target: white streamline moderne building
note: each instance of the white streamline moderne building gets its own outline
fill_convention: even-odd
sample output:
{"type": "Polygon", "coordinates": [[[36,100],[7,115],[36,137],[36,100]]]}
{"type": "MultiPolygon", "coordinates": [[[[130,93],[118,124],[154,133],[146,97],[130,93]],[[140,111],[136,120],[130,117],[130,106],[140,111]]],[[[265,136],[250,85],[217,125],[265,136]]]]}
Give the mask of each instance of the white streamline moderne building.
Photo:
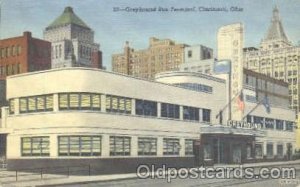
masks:
{"type": "MultiPolygon", "coordinates": [[[[2,155],[6,156],[8,169],[29,168],[43,168],[61,166],[91,165],[93,171],[101,173],[111,173],[134,172],[139,164],[154,164],[158,166],[165,164],[169,167],[198,166],[204,164],[254,162],[269,160],[279,160],[290,159],[295,142],[295,131],[290,127],[295,119],[293,111],[283,107],[271,107],[271,112],[267,113],[261,105],[246,119],[250,121],[263,124],[261,129],[257,129],[233,127],[227,125],[228,115],[228,109],[223,110],[222,120],[215,117],[228,102],[225,95],[228,91],[226,80],[203,74],[187,72],[176,72],[162,73],[157,76],[157,82],[139,79],[127,76],[95,69],[81,68],[63,68],[12,76],[7,78],[7,98],[10,102],[9,107],[2,107],[1,136],[7,141],[0,141],[6,149],[2,149],[2,155]],[[264,123],[271,120],[270,124],[264,123]]],[[[245,114],[256,104],[246,102],[245,114]]]]}

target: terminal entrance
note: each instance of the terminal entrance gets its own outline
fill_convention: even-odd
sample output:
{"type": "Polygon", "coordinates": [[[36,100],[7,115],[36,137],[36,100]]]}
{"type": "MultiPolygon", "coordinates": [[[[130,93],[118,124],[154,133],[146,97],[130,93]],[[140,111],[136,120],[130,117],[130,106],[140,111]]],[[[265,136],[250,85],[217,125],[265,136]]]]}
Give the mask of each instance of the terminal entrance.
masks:
{"type": "Polygon", "coordinates": [[[240,164],[244,162],[249,159],[254,158],[254,151],[255,145],[254,140],[255,140],[254,136],[235,135],[223,134],[204,134],[201,138],[201,144],[203,155],[203,164],[240,164]]]}

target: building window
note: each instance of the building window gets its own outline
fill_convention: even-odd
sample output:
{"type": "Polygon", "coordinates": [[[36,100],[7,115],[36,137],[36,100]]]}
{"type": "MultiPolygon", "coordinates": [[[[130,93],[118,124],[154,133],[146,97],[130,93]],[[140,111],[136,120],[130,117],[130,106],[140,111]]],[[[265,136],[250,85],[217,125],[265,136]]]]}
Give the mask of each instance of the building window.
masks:
{"type": "Polygon", "coordinates": [[[62,110],[101,110],[101,94],[83,93],[62,93],[60,94],[59,95],[59,109],[62,110]]]}
{"type": "Polygon", "coordinates": [[[22,51],[22,47],[21,46],[17,46],[16,49],[17,50],[16,54],[19,55],[20,55],[22,51]]]}
{"type": "Polygon", "coordinates": [[[107,112],[122,113],[131,114],[131,107],[132,103],[130,98],[120,97],[118,96],[106,95],[106,110],[107,112]]]}
{"type": "Polygon", "coordinates": [[[18,46],[13,46],[13,56],[17,55],[17,49],[18,51],[17,47],[18,46]]]}
{"type": "Polygon", "coordinates": [[[11,75],[10,74],[9,65],[7,65],[5,66],[6,70],[5,71],[7,76],[11,75]]]}
{"type": "Polygon", "coordinates": [[[179,105],[170,104],[166,103],[161,103],[161,117],[173,118],[178,119],[179,119],[179,105]]]}
{"type": "Polygon", "coordinates": [[[55,58],[58,58],[58,46],[56,44],[55,49],[55,58]]]}
{"type": "Polygon", "coordinates": [[[53,111],[53,95],[42,95],[38,96],[24,97],[19,99],[19,105],[20,113],[24,113],[39,112],[53,111]]]}
{"type": "Polygon", "coordinates": [[[185,155],[194,155],[193,148],[193,140],[186,139],[185,142],[185,155]]]}
{"type": "Polygon", "coordinates": [[[264,123],[264,118],[263,117],[253,116],[253,120],[255,124],[259,124],[263,125],[264,123]]]}
{"type": "Polygon", "coordinates": [[[249,102],[253,103],[257,103],[257,99],[256,96],[246,95],[246,101],[249,102]]]}
{"type": "Polygon", "coordinates": [[[179,143],[179,139],[164,138],[163,141],[163,154],[166,155],[179,155],[179,152],[181,147],[179,143]]]}
{"type": "Polygon", "coordinates": [[[14,56],[15,55],[14,50],[14,46],[11,46],[10,52],[11,56],[14,56]]]}
{"type": "Polygon", "coordinates": [[[11,55],[11,47],[7,47],[6,52],[7,50],[7,57],[10,57],[11,55]]]}
{"type": "Polygon", "coordinates": [[[59,136],[58,139],[58,152],[59,156],[100,156],[101,154],[101,136],[59,136]]]}
{"type": "MultiPolygon", "coordinates": [[[[181,87],[187,89],[199,92],[211,93],[213,92],[213,88],[211,86],[203,85],[205,84],[191,83],[177,83],[173,84],[173,85],[181,87]]],[[[199,71],[201,70],[198,71],[200,72],[203,70],[199,71]]]]}
{"type": "Polygon", "coordinates": [[[279,130],[283,130],[284,129],[283,120],[276,120],[276,129],[279,130]]]}
{"type": "Polygon", "coordinates": [[[24,156],[50,156],[49,149],[49,137],[44,136],[42,137],[27,137],[21,138],[21,155],[24,156]]]}
{"type": "Polygon", "coordinates": [[[210,122],[211,120],[211,110],[209,109],[202,109],[202,112],[203,120],[201,121],[206,122],[210,122]]]}
{"type": "Polygon", "coordinates": [[[15,73],[15,65],[13,63],[11,66],[11,74],[14,75],[15,73]]]}
{"type": "Polygon", "coordinates": [[[188,52],[188,58],[191,58],[192,56],[192,51],[190,49],[188,52]]]}
{"type": "Polygon", "coordinates": [[[274,129],[274,119],[269,118],[265,118],[265,128],[270,129],[274,129]]]}
{"type": "Polygon", "coordinates": [[[4,58],[4,48],[1,48],[0,50],[1,54],[1,58],[4,58]]]}
{"type": "Polygon", "coordinates": [[[155,138],[138,138],[138,155],[156,155],[157,153],[157,139],[155,138]]]}
{"type": "Polygon", "coordinates": [[[258,158],[262,158],[263,156],[263,145],[261,144],[256,144],[255,147],[255,157],[258,158]]]}
{"type": "Polygon", "coordinates": [[[110,155],[113,156],[128,156],[130,155],[131,145],[131,139],[130,137],[112,136],[110,138],[110,155]]]}
{"type": "Polygon", "coordinates": [[[283,158],[283,145],[282,144],[278,144],[277,147],[277,157],[279,158],[283,158]]]}
{"type": "Polygon", "coordinates": [[[294,123],[295,122],[290,121],[286,121],[286,131],[293,131],[294,123]]]}
{"type": "Polygon", "coordinates": [[[63,46],[59,45],[59,56],[58,54],[59,58],[61,58],[62,54],[62,47],[63,46]]]}
{"type": "Polygon", "coordinates": [[[208,160],[212,159],[212,149],[211,145],[207,144],[205,144],[204,147],[204,160],[208,160]]]}
{"type": "Polygon", "coordinates": [[[272,143],[268,143],[267,146],[267,156],[268,158],[272,158],[273,156],[273,144],[272,143]]]}
{"type": "Polygon", "coordinates": [[[247,115],[247,119],[246,117],[247,123],[252,123],[252,116],[251,115],[247,115]]]}
{"type": "Polygon", "coordinates": [[[137,99],[135,102],[136,110],[136,115],[149,116],[157,116],[157,103],[152,101],[142,100],[137,99]]]}
{"type": "Polygon", "coordinates": [[[251,144],[247,144],[246,148],[247,158],[248,159],[252,158],[252,145],[251,144]]]}
{"type": "Polygon", "coordinates": [[[199,109],[194,107],[191,107],[183,106],[183,119],[186,120],[199,121],[199,109]]]}
{"type": "Polygon", "coordinates": [[[4,67],[2,66],[0,66],[0,76],[4,76],[5,75],[4,71],[4,67]]]}
{"type": "Polygon", "coordinates": [[[15,112],[15,103],[14,105],[15,101],[14,99],[10,99],[9,102],[9,114],[14,114],[15,112]]]}

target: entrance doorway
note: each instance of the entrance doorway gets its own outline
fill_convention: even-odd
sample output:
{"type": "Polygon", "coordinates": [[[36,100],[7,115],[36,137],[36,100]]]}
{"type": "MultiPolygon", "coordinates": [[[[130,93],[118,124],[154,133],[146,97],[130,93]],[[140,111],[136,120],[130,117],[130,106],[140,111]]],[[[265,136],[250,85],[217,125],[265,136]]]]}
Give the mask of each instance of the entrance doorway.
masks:
{"type": "Polygon", "coordinates": [[[233,145],[233,149],[232,160],[234,164],[240,164],[241,162],[242,153],[241,146],[237,144],[235,145],[233,145]]]}
{"type": "Polygon", "coordinates": [[[249,158],[252,158],[254,153],[254,148],[253,147],[255,140],[254,136],[239,135],[225,134],[204,134],[201,138],[201,144],[203,148],[203,156],[204,154],[203,164],[240,164],[244,162],[249,158]],[[250,151],[248,154],[247,146],[250,145],[250,151]]]}

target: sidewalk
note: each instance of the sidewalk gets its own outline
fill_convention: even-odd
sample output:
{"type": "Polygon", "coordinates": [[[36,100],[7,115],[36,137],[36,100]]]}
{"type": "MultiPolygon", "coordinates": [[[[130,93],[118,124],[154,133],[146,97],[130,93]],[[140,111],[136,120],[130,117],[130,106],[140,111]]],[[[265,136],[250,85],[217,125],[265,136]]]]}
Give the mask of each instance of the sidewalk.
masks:
{"type": "MultiPolygon", "coordinates": [[[[61,175],[61,176],[57,175],[53,175],[47,179],[47,176],[45,176],[45,179],[28,179],[15,182],[12,181],[8,183],[6,182],[1,184],[0,186],[7,187],[16,187],[43,186],[53,186],[61,184],[72,184],[85,183],[110,181],[119,180],[132,179],[137,178],[137,177],[136,173],[132,173],[128,174],[116,174],[108,175],[86,176],[69,176],[69,177],[61,175]]],[[[299,165],[298,168],[300,168],[300,160],[295,160],[297,161],[274,162],[253,163],[243,164],[242,166],[243,168],[248,167],[252,167],[257,168],[261,167],[278,166],[292,166],[299,165]]],[[[223,167],[240,167],[240,165],[215,165],[214,167],[216,168],[223,167]]]]}

